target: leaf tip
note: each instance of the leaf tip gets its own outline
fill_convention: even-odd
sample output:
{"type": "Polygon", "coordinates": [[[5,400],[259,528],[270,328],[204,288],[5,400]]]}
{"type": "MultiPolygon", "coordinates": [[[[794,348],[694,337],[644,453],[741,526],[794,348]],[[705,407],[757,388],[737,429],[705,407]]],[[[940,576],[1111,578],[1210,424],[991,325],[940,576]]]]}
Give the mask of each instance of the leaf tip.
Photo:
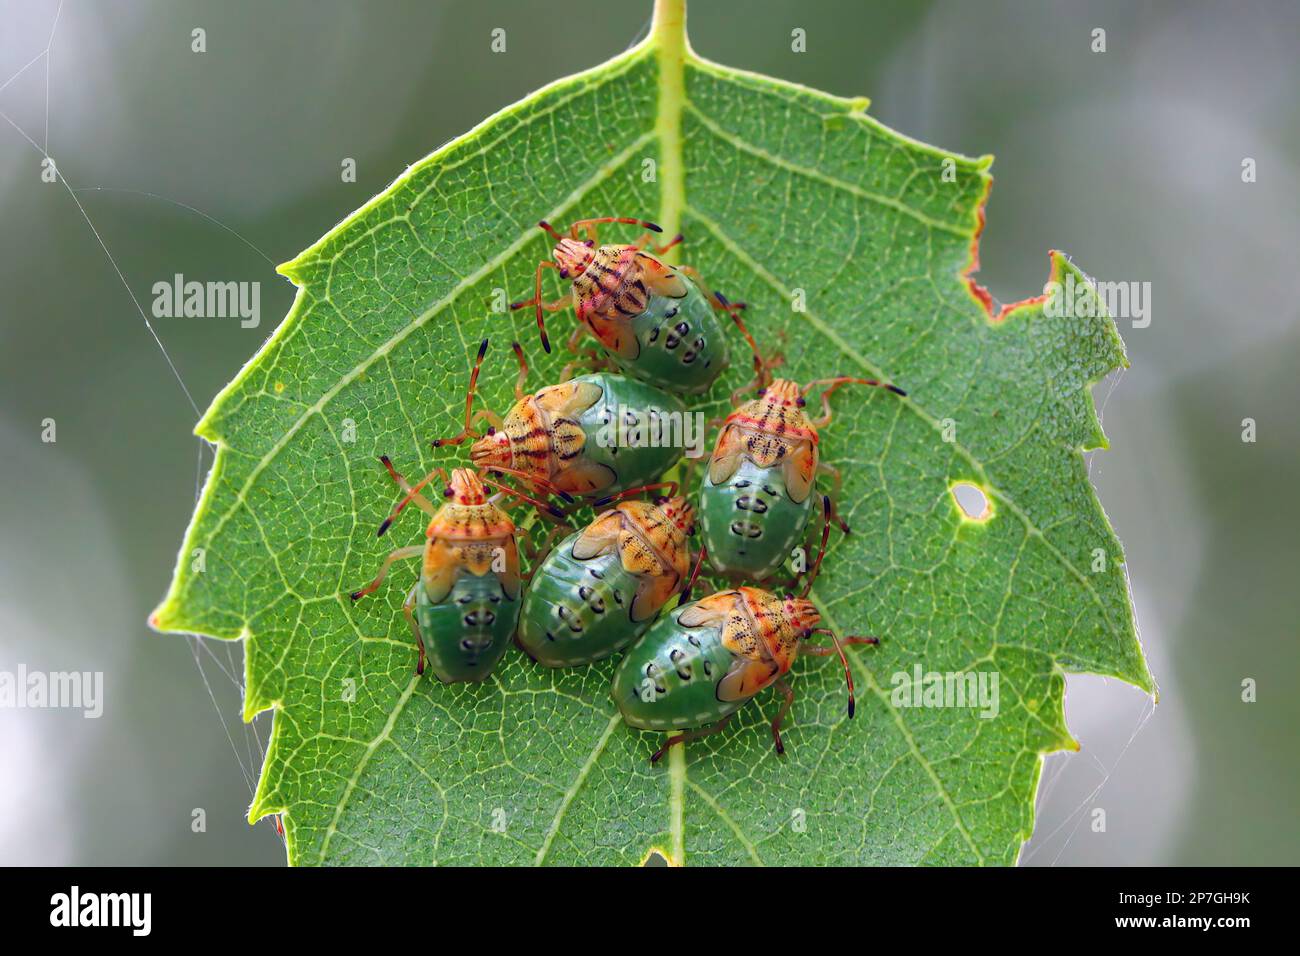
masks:
{"type": "Polygon", "coordinates": [[[146,622],[148,627],[154,632],[160,634],[172,634],[182,632],[186,629],[179,617],[176,595],[174,588],[148,616],[146,622]]]}
{"type": "Polygon", "coordinates": [[[275,272],[287,278],[296,285],[301,285],[301,275],[300,270],[301,260],[301,256],[294,259],[276,266],[275,272]]]}
{"type": "Polygon", "coordinates": [[[282,818],[282,823],[287,814],[286,810],[282,807],[270,807],[265,796],[260,787],[248,809],[246,819],[251,827],[267,816],[279,813],[282,818]]]}
{"type": "Polygon", "coordinates": [[[205,411],[193,429],[193,434],[197,437],[202,438],[214,446],[220,442],[214,426],[219,413],[219,402],[214,400],[205,411]]]}

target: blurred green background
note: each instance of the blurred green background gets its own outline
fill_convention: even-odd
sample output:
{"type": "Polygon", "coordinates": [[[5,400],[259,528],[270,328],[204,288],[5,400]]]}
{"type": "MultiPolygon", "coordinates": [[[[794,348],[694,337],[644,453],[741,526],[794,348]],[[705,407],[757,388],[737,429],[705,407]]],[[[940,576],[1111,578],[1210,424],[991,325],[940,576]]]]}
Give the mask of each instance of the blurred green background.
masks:
{"type": "MultiPolygon", "coordinates": [[[[0,669],[103,670],[106,712],[96,721],[71,711],[0,710],[0,863],[284,864],[274,825],[243,822],[271,719],[240,723],[240,647],[152,634],[143,622],[165,589],[209,454],[190,433],[198,417],[146,326],[157,280],[261,281],[261,326],[241,329],[238,319],[149,319],[201,411],[288,311],[293,288],[272,271],[431,150],[544,83],[625,50],[648,26],[650,2],[556,5],[519,2],[109,2],[6,0],[0,4],[0,480],[0,669]],[[41,159],[48,150],[68,184],[41,182],[41,159]],[[508,53],[490,53],[490,32],[507,30],[508,53]],[[341,182],[340,163],[356,159],[356,183],[341,182]],[[57,421],[57,442],[40,441],[45,418],[57,421]],[[191,52],[193,29],[206,30],[206,53],[191,52]],[[206,811],[207,832],[191,831],[194,809],[206,811]]],[[[1140,632],[1162,691],[1159,706],[1117,682],[1071,676],[1066,711],[1083,751],[1049,758],[1024,864],[1300,864],[1297,677],[1300,673],[1297,524],[1290,509],[1300,471],[1300,325],[1292,274],[1300,238],[1300,63],[1294,54],[1300,11],[1295,2],[770,2],[691,2],[692,44],[706,57],[843,94],[871,96],[871,114],[906,134],[972,155],[997,154],[980,279],[1004,302],[1040,291],[1048,248],[1061,248],[1097,278],[1152,282],[1153,322],[1141,330],[1121,322],[1133,368],[1096,388],[1112,450],[1091,456],[1092,479],[1126,549],[1140,632]],[[1258,702],[1241,702],[1242,679],[1258,681],[1258,702]],[[790,51],[793,28],[807,30],[807,53],[790,51]],[[1242,183],[1242,158],[1256,160],[1257,182],[1242,183]],[[1242,442],[1242,418],[1256,420],[1258,441],[1242,442]],[[1106,53],[1091,52],[1093,29],[1106,29],[1106,53]],[[1106,809],[1106,832],[1092,830],[1092,808],[1106,809]]]]}

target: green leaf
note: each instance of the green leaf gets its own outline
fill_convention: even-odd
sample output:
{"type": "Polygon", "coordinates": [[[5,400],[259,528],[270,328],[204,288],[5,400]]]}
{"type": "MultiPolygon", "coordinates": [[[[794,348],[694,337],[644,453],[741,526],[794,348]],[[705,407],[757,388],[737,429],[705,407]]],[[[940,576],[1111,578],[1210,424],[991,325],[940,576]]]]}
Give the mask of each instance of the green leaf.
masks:
{"type": "MultiPolygon", "coordinates": [[[[213,404],[196,430],[219,450],[155,627],[246,641],[246,718],[274,706],[274,732],[249,819],[282,812],[292,863],[639,863],[653,847],[675,863],[1012,863],[1030,831],[1042,753],[1075,746],[1062,718],[1064,671],[1091,671],[1155,689],[1137,642],[1120,547],[1093,493],[1081,451],[1105,446],[1089,388],[1126,361],[1121,340],[1087,285],[1070,318],[1049,317],[1040,298],[994,312],[972,280],[992,160],[963,158],[905,139],[866,116],[866,104],[703,62],[686,45],[681,0],[660,0],[648,41],[602,66],[546,87],[429,156],[283,269],[299,288],[290,316],[213,404]],[[688,237],[681,255],[733,298],[744,299],[759,342],[783,348],[788,378],[870,374],[901,384],[911,396],[838,392],[823,454],[845,474],[841,502],[854,534],[835,539],[814,597],[837,629],[884,635],[881,648],[852,650],[859,714],[846,720],[842,672],[834,658],[800,658],[784,760],[773,755],[767,723],[778,703],[766,693],[744,708],[726,733],[675,750],[666,768],[646,760],[660,738],[624,727],[607,693],[613,663],[557,672],[538,668],[513,649],[489,683],[451,686],[414,676],[415,653],[399,609],[404,590],[397,582],[354,608],[345,593],[371,577],[387,548],[420,540],[420,520],[405,515],[384,540],[373,531],[397,498],[375,455],[386,453],[408,474],[455,461],[456,450],[430,451],[429,439],[458,431],[468,367],[480,337],[494,337],[481,388],[487,407],[507,408],[514,374],[506,342],[535,342],[531,316],[490,314],[495,289],[523,296],[548,245],[535,223],[609,214],[647,216],[688,237]],[[1000,709],[986,720],[972,707],[893,707],[894,686],[921,671],[997,673],[1000,709]],[[981,522],[964,519],[949,489],[965,481],[987,493],[993,516],[981,522]],[[205,549],[205,571],[192,570],[192,549],[205,549]]],[[[555,379],[566,356],[532,349],[534,388],[555,379]]],[[[747,375],[738,361],[704,407],[712,417],[747,375]]],[[[1051,255],[1051,278],[1087,281],[1061,254],[1051,255]]]]}

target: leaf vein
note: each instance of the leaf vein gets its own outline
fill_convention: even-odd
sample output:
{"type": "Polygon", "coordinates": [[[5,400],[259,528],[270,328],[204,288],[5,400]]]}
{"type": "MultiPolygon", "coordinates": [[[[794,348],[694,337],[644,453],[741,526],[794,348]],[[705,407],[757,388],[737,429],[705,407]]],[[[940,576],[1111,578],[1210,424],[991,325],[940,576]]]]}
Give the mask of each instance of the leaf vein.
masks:
{"type": "Polygon", "coordinates": [[[969,228],[937,220],[897,199],[868,190],[815,169],[792,162],[747,142],[716,123],[688,100],[685,109],[712,134],[737,149],[782,169],[822,183],[878,205],[882,205],[908,216],[929,227],[965,238],[969,236],[969,228]]]}
{"type": "Polygon", "coordinates": [[[621,714],[616,712],[610,719],[605,729],[580,769],[573,782],[565,793],[550,825],[542,845],[538,850],[535,859],[535,865],[540,866],[543,862],[553,843],[567,810],[585,782],[598,757],[604,750],[615,729],[621,721],[621,714]]]}
{"type": "MultiPolygon", "coordinates": [[[[245,501],[247,493],[265,468],[273,461],[310,418],[324,409],[334,397],[378,360],[386,356],[417,329],[452,303],[465,291],[475,285],[523,249],[535,237],[531,230],[505,248],[503,252],[486,260],[483,266],[463,279],[446,294],[375,350],[364,360],[342,377],[299,417],[261,458],[253,468],[231,504],[214,526],[207,539],[209,543],[216,538],[228,520],[245,501]]],[[[608,177],[654,137],[653,131],[649,131],[599,168],[593,176],[577,186],[559,205],[549,213],[548,218],[558,218],[575,205],[593,188],[608,177]]]]}

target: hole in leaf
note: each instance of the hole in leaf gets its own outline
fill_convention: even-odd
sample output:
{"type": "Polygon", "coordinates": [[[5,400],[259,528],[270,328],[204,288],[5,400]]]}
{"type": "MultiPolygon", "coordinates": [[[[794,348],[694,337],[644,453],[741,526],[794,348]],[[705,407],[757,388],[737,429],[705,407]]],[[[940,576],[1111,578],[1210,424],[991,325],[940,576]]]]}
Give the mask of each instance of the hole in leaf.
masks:
{"type": "Polygon", "coordinates": [[[988,520],[992,515],[992,509],[990,500],[983,490],[970,482],[959,482],[949,489],[963,515],[967,520],[983,522],[988,520]]]}
{"type": "Polygon", "coordinates": [[[646,867],[666,867],[670,866],[669,860],[663,852],[656,848],[652,848],[642,860],[641,866],[646,867]]]}

